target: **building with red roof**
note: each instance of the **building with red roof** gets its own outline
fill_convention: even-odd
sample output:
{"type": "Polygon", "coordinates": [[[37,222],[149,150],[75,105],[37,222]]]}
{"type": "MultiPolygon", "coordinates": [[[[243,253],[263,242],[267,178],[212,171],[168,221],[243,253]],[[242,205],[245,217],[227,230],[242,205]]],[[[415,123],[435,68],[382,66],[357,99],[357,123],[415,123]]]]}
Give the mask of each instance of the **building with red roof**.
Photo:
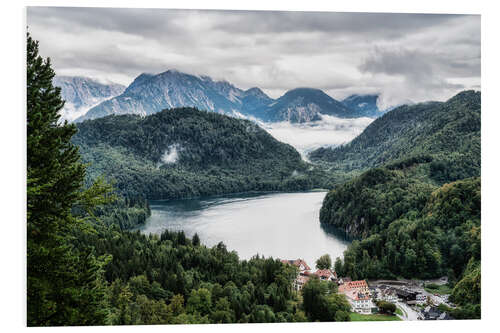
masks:
{"type": "Polygon", "coordinates": [[[280,260],[281,262],[285,264],[292,265],[298,268],[299,273],[293,284],[293,286],[296,291],[300,291],[310,278],[310,268],[304,260],[299,258],[300,259],[292,260],[280,260]]]}
{"type": "Polygon", "coordinates": [[[344,292],[348,292],[352,290],[355,290],[359,292],[365,293],[369,293],[369,290],[368,285],[365,280],[359,280],[357,281],[353,281],[345,282],[341,285],[339,287],[339,292],[343,293],[344,292]]]}
{"type": "Polygon", "coordinates": [[[310,271],[311,269],[304,260],[299,258],[300,259],[292,260],[280,260],[282,263],[291,265],[296,266],[299,270],[300,272],[305,271],[310,271]]]}
{"type": "Polygon", "coordinates": [[[368,285],[365,280],[359,280],[357,281],[351,281],[345,282],[338,287],[338,292],[344,294],[351,305],[353,311],[366,314],[371,312],[371,308],[375,307],[372,301],[368,285]]]}
{"type": "Polygon", "coordinates": [[[327,281],[335,281],[337,280],[337,276],[335,272],[332,270],[328,269],[325,269],[321,270],[317,270],[316,272],[312,273],[320,278],[320,280],[327,281]]]}

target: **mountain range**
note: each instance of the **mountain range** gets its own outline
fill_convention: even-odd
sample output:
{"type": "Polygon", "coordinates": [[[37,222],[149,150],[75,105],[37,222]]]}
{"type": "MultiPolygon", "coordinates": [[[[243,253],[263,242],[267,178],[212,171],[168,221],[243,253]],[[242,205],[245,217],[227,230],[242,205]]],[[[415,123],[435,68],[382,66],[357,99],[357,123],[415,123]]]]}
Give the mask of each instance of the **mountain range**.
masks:
{"type": "Polygon", "coordinates": [[[166,109],[182,107],[190,107],[240,118],[254,118],[262,121],[271,122],[287,121],[294,123],[299,123],[313,121],[321,119],[321,115],[329,115],[341,118],[374,117],[378,116],[376,103],[371,100],[367,102],[362,101],[365,95],[356,95],[356,99],[361,101],[357,103],[350,103],[352,99],[346,99],[347,102],[340,102],[318,89],[308,88],[294,88],[275,100],[256,87],[243,90],[226,81],[217,81],[207,76],[200,76],[188,74],[172,69],[159,74],[141,74],[121,93],[94,106],[76,120],[77,122],[111,115],[128,114],[149,115],[166,109]],[[368,107],[359,107],[363,103],[367,103],[368,107]]]}
{"type": "Polygon", "coordinates": [[[83,115],[91,108],[108,99],[119,95],[124,91],[126,87],[120,84],[112,83],[104,84],[90,78],[74,76],[56,76],[53,81],[54,86],[60,87],[62,98],[66,101],[64,107],[61,111],[61,120],[68,120],[70,122],[83,115]]]}

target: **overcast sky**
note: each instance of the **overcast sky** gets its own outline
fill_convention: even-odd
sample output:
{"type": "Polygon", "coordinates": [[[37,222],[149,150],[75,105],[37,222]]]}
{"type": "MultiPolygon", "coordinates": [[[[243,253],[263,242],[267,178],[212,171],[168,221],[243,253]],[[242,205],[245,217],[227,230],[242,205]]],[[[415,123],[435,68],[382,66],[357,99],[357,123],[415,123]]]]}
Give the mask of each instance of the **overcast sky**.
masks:
{"type": "Polygon", "coordinates": [[[385,14],[317,12],[209,11],[154,9],[138,9],[29,7],[27,19],[30,33],[39,41],[42,56],[51,56],[54,69],[58,75],[78,75],[113,81],[127,85],[142,72],[158,73],[174,68],[191,74],[205,74],[217,79],[224,79],[243,89],[258,86],[274,98],[295,87],[310,87],[322,89],[334,98],[341,99],[352,93],[382,93],[384,103],[388,105],[404,101],[444,100],[463,89],[480,89],[480,15],[385,14]]]}

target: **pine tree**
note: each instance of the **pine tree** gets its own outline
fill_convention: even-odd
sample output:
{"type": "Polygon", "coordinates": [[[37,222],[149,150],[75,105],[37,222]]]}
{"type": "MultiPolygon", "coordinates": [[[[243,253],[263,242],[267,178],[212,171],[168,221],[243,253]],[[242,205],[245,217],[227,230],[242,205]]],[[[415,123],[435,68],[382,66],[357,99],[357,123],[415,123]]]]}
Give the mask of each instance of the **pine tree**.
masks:
{"type": "Polygon", "coordinates": [[[64,105],[59,89],[51,84],[55,74],[51,67],[50,59],[44,60],[38,53],[38,44],[28,33],[27,38],[27,321],[30,326],[88,325],[105,323],[107,315],[102,303],[103,286],[102,269],[105,261],[96,259],[90,249],[79,252],[71,244],[71,233],[81,227],[83,220],[72,215],[71,210],[75,205],[79,205],[87,210],[99,203],[107,202],[106,194],[111,189],[100,181],[87,190],[82,189],[85,173],[85,167],[80,161],[78,150],[71,142],[71,138],[76,132],[76,127],[67,123],[60,124],[58,112],[64,105]]]}

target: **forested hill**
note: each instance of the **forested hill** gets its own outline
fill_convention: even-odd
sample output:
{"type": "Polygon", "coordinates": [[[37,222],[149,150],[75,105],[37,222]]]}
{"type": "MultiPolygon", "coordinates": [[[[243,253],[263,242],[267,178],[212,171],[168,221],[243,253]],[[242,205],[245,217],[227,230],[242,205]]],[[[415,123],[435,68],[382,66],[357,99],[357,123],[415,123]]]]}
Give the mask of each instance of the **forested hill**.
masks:
{"type": "Polygon", "coordinates": [[[460,306],[460,317],[473,318],[480,316],[480,272],[476,270],[481,260],[481,178],[470,178],[443,185],[431,192],[430,185],[402,177],[395,172],[375,169],[329,193],[325,200],[320,217],[322,223],[343,228],[352,233],[358,231],[358,235],[362,234],[362,238],[353,242],[344,253],[343,263],[336,263],[337,272],[355,279],[372,278],[393,278],[398,277],[427,279],[447,275],[449,279],[449,286],[453,288],[453,302],[460,306]]]}
{"type": "Polygon", "coordinates": [[[107,179],[116,181],[115,187],[125,196],[141,196],[150,199],[166,199],[257,190],[300,190],[315,187],[306,171],[309,166],[301,160],[299,153],[292,147],[278,141],[265,131],[252,122],[190,108],[180,108],[163,111],[146,117],[132,115],[110,116],[88,121],[78,124],[78,132],[72,141],[79,146],[84,162],[89,163],[88,178],[92,179],[103,174],[107,179]]]}
{"type": "Polygon", "coordinates": [[[474,91],[464,91],[445,102],[431,102],[401,106],[387,113],[370,124],[359,136],[349,143],[335,149],[327,148],[321,148],[312,152],[309,157],[314,161],[323,161],[331,164],[337,169],[341,169],[346,171],[367,169],[373,167],[401,162],[412,158],[421,162],[428,162],[427,168],[432,178],[439,183],[480,175],[480,131],[481,109],[481,93],[474,91]]]}
{"type": "Polygon", "coordinates": [[[481,204],[481,186],[480,169],[481,163],[480,134],[481,92],[465,91],[443,103],[434,102],[400,107],[375,120],[363,133],[350,143],[340,148],[317,150],[311,154],[311,159],[327,161],[335,172],[354,171],[360,174],[330,191],[325,198],[320,213],[320,222],[325,225],[334,226],[357,238],[344,253],[344,260],[338,259],[335,266],[338,274],[356,279],[373,279],[402,277],[427,279],[448,275],[449,287],[453,288],[452,299],[459,307],[452,313],[455,318],[480,318],[481,204]]]}

